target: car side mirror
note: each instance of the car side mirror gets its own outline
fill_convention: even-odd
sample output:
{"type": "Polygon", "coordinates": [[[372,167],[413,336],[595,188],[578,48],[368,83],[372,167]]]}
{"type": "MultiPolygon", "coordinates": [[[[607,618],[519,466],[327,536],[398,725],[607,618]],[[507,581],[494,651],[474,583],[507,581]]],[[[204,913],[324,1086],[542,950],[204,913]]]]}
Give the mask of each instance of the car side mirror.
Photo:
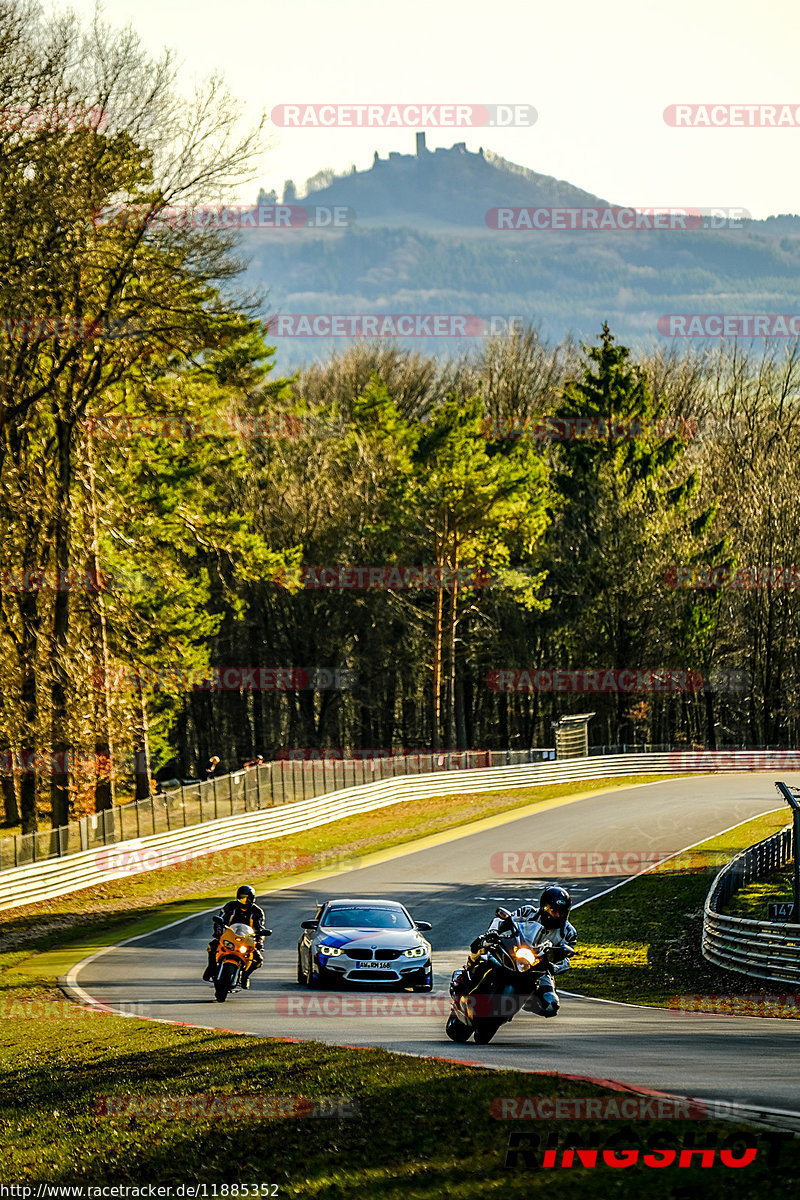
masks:
{"type": "Polygon", "coordinates": [[[418,921],[415,922],[417,930],[424,932],[432,930],[432,923],[425,921],[418,921]]]}
{"type": "Polygon", "coordinates": [[[312,930],[317,929],[318,925],[318,921],[314,920],[306,920],[301,923],[301,928],[308,930],[312,930]]]}

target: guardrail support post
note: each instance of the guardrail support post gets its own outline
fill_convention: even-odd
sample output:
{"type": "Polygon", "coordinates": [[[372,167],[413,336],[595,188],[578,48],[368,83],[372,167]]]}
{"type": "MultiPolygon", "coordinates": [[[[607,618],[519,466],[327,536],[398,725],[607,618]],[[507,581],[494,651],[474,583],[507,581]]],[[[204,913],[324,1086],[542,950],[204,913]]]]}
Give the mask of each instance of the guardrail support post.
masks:
{"type": "Polygon", "coordinates": [[[775,786],[792,809],[793,825],[793,882],[794,904],[794,922],[800,922],[800,804],[794,793],[786,783],[776,782],[775,786]]]}

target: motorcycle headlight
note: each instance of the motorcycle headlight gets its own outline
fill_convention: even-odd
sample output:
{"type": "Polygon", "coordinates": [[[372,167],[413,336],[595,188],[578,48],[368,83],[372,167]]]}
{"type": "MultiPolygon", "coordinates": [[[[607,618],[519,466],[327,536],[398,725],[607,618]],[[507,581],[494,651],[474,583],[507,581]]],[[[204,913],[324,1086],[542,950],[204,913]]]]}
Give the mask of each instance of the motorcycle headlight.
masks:
{"type": "Polygon", "coordinates": [[[536,956],[532,950],[525,946],[519,946],[514,949],[513,954],[520,968],[524,970],[529,969],[538,961],[536,956]]]}
{"type": "Polygon", "coordinates": [[[319,954],[328,957],[338,956],[344,953],[341,947],[329,945],[320,945],[318,949],[319,954]]]}
{"type": "Polygon", "coordinates": [[[246,954],[248,951],[248,947],[244,944],[237,947],[239,954],[246,954]]]}
{"type": "Polygon", "coordinates": [[[426,954],[426,947],[422,946],[418,946],[404,951],[404,956],[411,958],[424,957],[426,954]]]}

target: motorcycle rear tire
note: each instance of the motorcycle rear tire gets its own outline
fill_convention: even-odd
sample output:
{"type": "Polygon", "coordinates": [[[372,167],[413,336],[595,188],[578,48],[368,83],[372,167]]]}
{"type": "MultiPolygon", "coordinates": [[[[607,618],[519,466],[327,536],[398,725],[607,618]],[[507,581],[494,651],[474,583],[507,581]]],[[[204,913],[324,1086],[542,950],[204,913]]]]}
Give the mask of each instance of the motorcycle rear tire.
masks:
{"type": "Polygon", "coordinates": [[[455,1015],[451,1015],[446,1024],[445,1031],[448,1037],[455,1042],[462,1043],[467,1042],[472,1032],[473,1031],[463,1024],[455,1015]]]}
{"type": "Polygon", "coordinates": [[[492,1039],[503,1022],[496,1019],[486,1019],[476,1023],[474,1031],[474,1040],[476,1044],[481,1045],[488,1044],[492,1039]]]}
{"type": "Polygon", "coordinates": [[[233,989],[236,974],[238,969],[234,963],[226,962],[222,964],[215,982],[215,997],[218,1002],[224,1002],[229,994],[233,989]]]}

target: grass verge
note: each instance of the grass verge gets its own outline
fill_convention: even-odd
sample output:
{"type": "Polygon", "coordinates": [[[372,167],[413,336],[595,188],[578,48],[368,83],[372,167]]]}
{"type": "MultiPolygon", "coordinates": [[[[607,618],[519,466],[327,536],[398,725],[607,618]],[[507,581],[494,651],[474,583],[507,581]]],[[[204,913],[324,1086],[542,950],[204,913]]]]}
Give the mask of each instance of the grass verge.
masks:
{"type": "Polygon", "coordinates": [[[712,881],[722,865],[735,854],[786,825],[786,809],[778,809],[702,842],[671,865],[670,861],[576,910],[573,918],[579,935],[578,952],[563,985],[569,990],[601,998],[668,1007],[670,998],[679,995],[770,995],[784,985],[770,985],[714,966],[700,954],[703,908],[712,881]]]}
{"type": "MultiPolygon", "coordinates": [[[[793,863],[772,872],[760,880],[752,882],[745,887],[734,893],[725,909],[726,913],[732,916],[761,920],[768,920],[768,903],[774,900],[793,902],[793,863]]],[[[792,917],[792,923],[796,922],[798,917],[792,917]]]]}
{"type": "MultiPolygon", "coordinates": [[[[0,1097],[0,1176],[4,1181],[120,1185],[198,1183],[278,1184],[278,1196],[333,1200],[441,1200],[442,1196],[524,1198],[551,1195],[553,1175],[507,1152],[510,1136],[557,1129],[564,1136],[565,1122],[538,1124],[492,1120],[489,1107],[497,1097],[613,1097],[606,1087],[554,1076],[488,1071],[430,1059],[407,1058],[378,1050],[356,1050],[311,1043],[292,1044],[102,1016],[51,1021],[2,1022],[3,1088],[0,1097]],[[359,1111],[350,1118],[227,1119],[202,1120],[171,1116],[105,1117],[97,1103],[110,1095],[136,1101],[145,1114],[153,1097],[168,1101],[186,1095],[346,1097],[359,1111]]],[[[656,1197],[695,1196],[708,1187],[708,1173],[695,1161],[690,1169],[611,1171],[576,1168],[569,1171],[569,1196],[612,1195],[632,1200],[644,1190],[656,1197]]],[[[735,1127],[703,1120],[604,1124],[569,1121],[568,1132],[597,1147],[616,1134],[620,1145],[653,1147],[656,1135],[680,1147],[688,1134],[703,1144],[709,1135],[722,1143],[735,1127]]],[[[745,1144],[760,1146],[759,1158],[745,1173],[717,1166],[713,1174],[716,1194],[756,1200],[775,1193],[776,1182],[795,1178],[800,1167],[800,1147],[796,1141],[783,1146],[778,1167],[768,1167],[763,1136],[749,1133],[745,1144]]]]}

